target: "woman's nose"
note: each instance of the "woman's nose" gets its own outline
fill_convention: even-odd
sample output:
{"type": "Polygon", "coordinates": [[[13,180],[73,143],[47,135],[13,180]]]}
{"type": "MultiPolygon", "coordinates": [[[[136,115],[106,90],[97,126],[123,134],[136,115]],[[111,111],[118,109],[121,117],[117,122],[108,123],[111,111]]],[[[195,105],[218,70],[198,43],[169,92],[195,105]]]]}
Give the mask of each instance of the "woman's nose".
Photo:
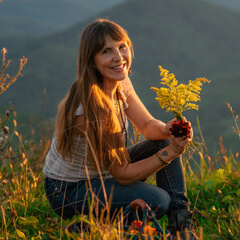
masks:
{"type": "Polygon", "coordinates": [[[118,50],[117,49],[114,53],[114,58],[113,59],[114,61],[118,61],[122,60],[123,57],[122,56],[121,52],[118,50]]]}

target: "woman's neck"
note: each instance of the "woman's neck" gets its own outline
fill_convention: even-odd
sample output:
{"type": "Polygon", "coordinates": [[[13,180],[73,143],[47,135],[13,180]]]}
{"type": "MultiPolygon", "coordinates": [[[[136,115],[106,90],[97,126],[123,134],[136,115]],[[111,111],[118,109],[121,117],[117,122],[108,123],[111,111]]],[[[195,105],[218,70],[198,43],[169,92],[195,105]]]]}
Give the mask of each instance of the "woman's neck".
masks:
{"type": "Polygon", "coordinates": [[[114,83],[109,83],[104,85],[103,88],[104,92],[111,98],[109,99],[114,99],[114,95],[116,92],[118,86],[118,82],[112,82],[114,83]]]}

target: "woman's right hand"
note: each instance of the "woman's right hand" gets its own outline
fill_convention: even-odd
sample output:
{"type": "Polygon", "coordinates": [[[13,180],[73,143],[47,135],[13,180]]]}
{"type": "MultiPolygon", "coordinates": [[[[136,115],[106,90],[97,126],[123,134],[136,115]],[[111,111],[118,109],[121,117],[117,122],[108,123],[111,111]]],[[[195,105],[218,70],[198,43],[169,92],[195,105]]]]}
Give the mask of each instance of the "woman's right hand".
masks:
{"type": "Polygon", "coordinates": [[[169,147],[170,147],[173,154],[176,154],[176,157],[180,155],[184,152],[186,145],[192,141],[192,138],[190,137],[175,137],[172,135],[171,134],[170,139],[171,139],[169,147]]]}

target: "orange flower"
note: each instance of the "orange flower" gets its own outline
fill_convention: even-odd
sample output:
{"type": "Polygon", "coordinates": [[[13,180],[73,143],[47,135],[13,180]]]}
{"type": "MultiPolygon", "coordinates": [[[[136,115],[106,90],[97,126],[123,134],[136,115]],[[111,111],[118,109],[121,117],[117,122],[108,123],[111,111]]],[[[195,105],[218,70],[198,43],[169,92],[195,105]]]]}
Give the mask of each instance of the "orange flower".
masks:
{"type": "MultiPolygon", "coordinates": [[[[131,234],[136,234],[134,235],[139,234],[137,233],[141,230],[143,222],[142,221],[138,221],[134,220],[136,221],[131,222],[131,224],[129,228],[131,234]]],[[[158,233],[156,229],[152,227],[148,226],[145,226],[144,229],[143,233],[144,232],[145,234],[149,234],[153,235],[158,233]]]]}

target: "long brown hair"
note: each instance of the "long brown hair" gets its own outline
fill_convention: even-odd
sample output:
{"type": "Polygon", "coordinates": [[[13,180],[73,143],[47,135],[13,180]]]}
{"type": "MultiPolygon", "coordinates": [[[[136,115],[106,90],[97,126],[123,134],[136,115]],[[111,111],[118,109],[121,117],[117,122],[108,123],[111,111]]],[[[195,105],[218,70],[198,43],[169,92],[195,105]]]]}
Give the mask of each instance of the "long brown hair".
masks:
{"type": "Polygon", "coordinates": [[[60,103],[58,109],[58,113],[55,128],[55,134],[57,137],[57,149],[64,158],[67,156],[72,156],[72,149],[71,149],[74,131],[74,120],[76,116],[76,110],[81,103],[84,113],[85,132],[90,142],[92,151],[88,151],[89,158],[93,163],[97,160],[100,166],[104,168],[108,167],[110,164],[117,160],[120,164],[128,158],[127,152],[124,146],[124,142],[122,137],[121,128],[109,97],[103,92],[103,82],[102,77],[99,72],[95,69],[94,58],[95,54],[101,50],[104,46],[106,36],[110,36],[113,40],[120,41],[124,41],[128,44],[133,57],[133,51],[132,44],[125,29],[116,23],[106,19],[97,19],[86,27],[82,33],[80,42],[78,60],[78,70],[77,77],[72,85],[70,90],[66,96],[60,103]],[[93,159],[95,155],[97,159],[93,159]]]}

